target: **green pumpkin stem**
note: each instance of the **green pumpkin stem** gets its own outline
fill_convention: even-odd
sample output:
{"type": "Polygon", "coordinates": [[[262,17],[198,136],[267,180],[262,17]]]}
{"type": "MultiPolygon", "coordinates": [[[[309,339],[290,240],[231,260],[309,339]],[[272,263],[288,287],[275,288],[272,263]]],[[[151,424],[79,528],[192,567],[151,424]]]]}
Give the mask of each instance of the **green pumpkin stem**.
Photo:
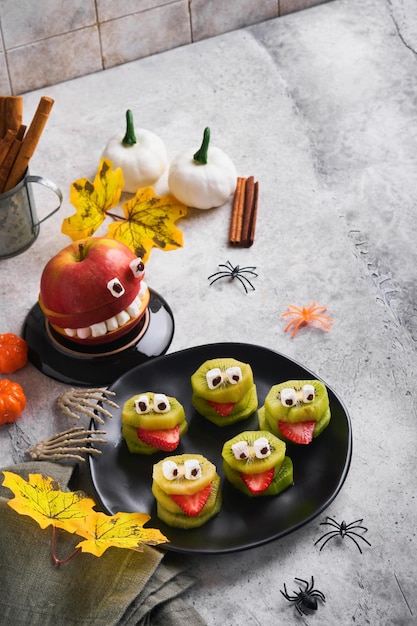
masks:
{"type": "Polygon", "coordinates": [[[210,138],[210,128],[206,127],[204,131],[203,140],[201,146],[198,151],[194,154],[193,158],[196,163],[204,165],[207,164],[208,156],[207,157],[210,138]]]}
{"type": "Polygon", "coordinates": [[[133,115],[131,110],[127,110],[126,115],[126,133],[122,141],[122,145],[133,145],[137,142],[134,130],[134,126],[133,115]]]}

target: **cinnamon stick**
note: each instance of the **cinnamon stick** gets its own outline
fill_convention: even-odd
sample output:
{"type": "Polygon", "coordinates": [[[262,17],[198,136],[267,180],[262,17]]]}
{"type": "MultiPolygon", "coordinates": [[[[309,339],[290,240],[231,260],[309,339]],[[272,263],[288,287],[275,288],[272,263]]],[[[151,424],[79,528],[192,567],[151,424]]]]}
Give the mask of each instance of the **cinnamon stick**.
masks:
{"type": "Polygon", "coordinates": [[[238,243],[240,238],[241,225],[242,221],[244,203],[245,191],[245,187],[246,179],[242,177],[238,177],[233,201],[232,210],[232,215],[229,233],[229,239],[230,243],[238,243]]]}
{"type": "Polygon", "coordinates": [[[4,137],[0,141],[0,166],[4,161],[16,136],[17,132],[11,129],[8,129],[4,137]]]}
{"type": "Polygon", "coordinates": [[[239,178],[235,192],[232,209],[232,215],[229,233],[229,242],[233,245],[244,247],[249,247],[253,244],[255,235],[258,204],[259,183],[254,181],[254,176],[246,178],[239,178]]]}
{"type": "Polygon", "coordinates": [[[252,212],[254,193],[254,186],[255,182],[253,176],[251,176],[246,180],[245,193],[245,200],[244,205],[243,220],[241,232],[240,243],[247,241],[249,236],[250,226],[252,212]]]}
{"type": "Polygon", "coordinates": [[[26,125],[21,125],[14,137],[8,152],[2,163],[0,159],[0,193],[3,193],[5,189],[7,179],[12,168],[17,155],[21,146],[24,135],[26,129],[26,125]]]}
{"type": "Polygon", "coordinates": [[[5,185],[5,191],[9,190],[17,184],[23,176],[28,166],[30,160],[37,146],[47,121],[54,102],[52,98],[42,96],[35,114],[24,138],[13,166],[5,185]]]}
{"type": "Polygon", "coordinates": [[[256,225],[258,206],[259,183],[256,181],[254,187],[254,191],[250,222],[247,240],[244,243],[245,247],[249,247],[253,245],[255,237],[256,225]]]}
{"type": "Polygon", "coordinates": [[[9,129],[17,131],[22,123],[23,111],[23,98],[20,96],[0,96],[0,139],[4,137],[9,129]]]}

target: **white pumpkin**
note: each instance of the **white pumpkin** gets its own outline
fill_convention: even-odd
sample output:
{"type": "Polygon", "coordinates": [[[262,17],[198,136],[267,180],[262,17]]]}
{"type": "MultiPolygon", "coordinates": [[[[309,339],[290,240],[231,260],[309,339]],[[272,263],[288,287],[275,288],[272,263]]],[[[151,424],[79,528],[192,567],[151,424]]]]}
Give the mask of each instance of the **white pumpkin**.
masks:
{"type": "Polygon", "coordinates": [[[170,192],[181,202],[187,206],[199,209],[208,209],[223,205],[236,188],[237,178],[237,171],[232,161],[220,148],[209,146],[210,136],[210,129],[206,127],[200,150],[193,154],[194,150],[189,150],[176,155],[170,164],[168,176],[168,184],[170,192]]]}

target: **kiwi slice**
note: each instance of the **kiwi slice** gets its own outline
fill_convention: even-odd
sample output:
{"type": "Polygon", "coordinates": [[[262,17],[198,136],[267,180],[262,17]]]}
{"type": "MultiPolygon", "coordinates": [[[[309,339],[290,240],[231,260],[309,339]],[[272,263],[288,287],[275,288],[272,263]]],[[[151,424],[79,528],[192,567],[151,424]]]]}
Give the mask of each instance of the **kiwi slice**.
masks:
{"type": "Polygon", "coordinates": [[[329,408],[329,400],[326,387],[321,381],[315,380],[291,380],[272,386],[265,399],[266,420],[269,414],[277,422],[282,420],[292,423],[308,421],[318,421],[325,415],[329,408]],[[281,395],[283,390],[294,389],[296,397],[293,404],[285,406],[281,400],[281,395]],[[304,401],[302,390],[305,385],[311,385],[314,389],[314,399],[311,401],[304,401]]]}
{"type": "Polygon", "coordinates": [[[160,487],[162,491],[168,494],[191,495],[201,490],[214,480],[216,473],[216,466],[201,454],[192,454],[188,453],[186,454],[169,456],[160,461],[153,466],[153,481],[160,487]],[[201,468],[201,476],[195,479],[191,480],[185,478],[184,462],[188,460],[197,460],[201,468]],[[179,472],[178,479],[170,480],[165,477],[163,471],[163,464],[165,460],[170,460],[178,466],[179,472]]]}
{"type": "Polygon", "coordinates": [[[250,365],[229,357],[218,358],[205,361],[191,376],[191,384],[193,392],[195,396],[222,403],[232,402],[235,403],[242,399],[252,386],[254,382],[252,369],[250,365]],[[207,373],[216,368],[220,369],[222,382],[215,388],[210,388],[206,378],[207,373]],[[240,381],[233,384],[228,379],[228,371],[239,366],[242,376],[240,381]]]}
{"type": "MultiPolygon", "coordinates": [[[[163,491],[155,481],[152,482],[152,492],[159,505],[160,504],[166,511],[177,514],[183,514],[184,512],[181,508],[170,495],[163,491]]],[[[203,514],[207,512],[214,506],[215,498],[213,495],[213,489],[218,490],[218,483],[220,482],[220,478],[218,474],[215,474],[212,483],[211,491],[208,499],[201,513],[199,514],[203,514]]]]}
{"type": "Polygon", "coordinates": [[[260,431],[244,431],[224,443],[222,451],[222,457],[229,467],[238,472],[243,472],[249,474],[258,474],[281,465],[285,456],[286,446],[284,442],[265,429],[260,431]],[[262,438],[267,440],[270,453],[266,456],[258,458],[255,452],[256,442],[262,438]],[[246,444],[245,456],[242,458],[236,458],[233,448],[239,443],[246,444]]]}
{"type": "Polygon", "coordinates": [[[273,481],[267,489],[261,493],[255,494],[251,492],[245,484],[239,473],[232,468],[230,466],[225,460],[223,463],[223,469],[225,476],[229,482],[248,496],[251,497],[257,497],[278,495],[280,493],[285,489],[293,484],[293,464],[291,459],[286,456],[283,461],[280,467],[275,469],[273,481]]]}
{"type": "Polygon", "coordinates": [[[184,409],[180,402],[175,398],[167,396],[170,406],[170,411],[163,413],[156,412],[151,408],[150,412],[139,414],[136,410],[135,405],[135,401],[143,395],[147,396],[152,407],[155,394],[154,392],[142,392],[131,397],[124,403],[122,411],[122,423],[136,427],[140,427],[149,430],[157,430],[173,428],[185,419],[185,414],[184,409]]]}
{"type": "MultiPolygon", "coordinates": [[[[125,440],[130,452],[134,454],[145,454],[149,455],[160,451],[161,449],[147,444],[137,437],[137,427],[126,424],[122,424],[122,435],[125,440]]],[[[180,438],[188,429],[188,423],[185,419],[178,425],[180,438]]]]}
{"type": "Polygon", "coordinates": [[[260,430],[266,430],[278,437],[280,437],[280,433],[278,429],[278,422],[272,418],[267,412],[264,405],[258,409],[258,418],[259,426],[260,430]]]}
{"type": "MultiPolygon", "coordinates": [[[[260,429],[268,430],[275,435],[284,441],[288,441],[286,437],[281,433],[278,427],[278,421],[271,416],[266,410],[265,406],[261,406],[258,411],[258,420],[260,429]]],[[[313,434],[314,438],[318,437],[328,425],[330,421],[331,417],[331,412],[329,407],[321,419],[316,422],[313,434]]]]}
{"type": "Polygon", "coordinates": [[[211,406],[208,403],[207,399],[202,398],[193,394],[191,400],[194,407],[201,415],[218,426],[227,426],[239,421],[246,419],[256,411],[258,404],[256,385],[254,383],[247,393],[234,406],[232,411],[227,415],[222,415],[211,406]]]}
{"type": "Polygon", "coordinates": [[[330,407],[326,412],[324,416],[318,421],[316,423],[313,434],[313,438],[319,436],[322,432],[328,425],[330,421],[331,416],[330,407]]]}
{"type": "Polygon", "coordinates": [[[213,517],[219,513],[222,505],[222,496],[220,488],[220,477],[216,474],[212,482],[212,488],[208,499],[200,514],[196,516],[188,516],[178,508],[181,512],[175,513],[167,509],[157,500],[157,515],[160,520],[172,527],[187,529],[197,528],[209,521],[213,517]]]}

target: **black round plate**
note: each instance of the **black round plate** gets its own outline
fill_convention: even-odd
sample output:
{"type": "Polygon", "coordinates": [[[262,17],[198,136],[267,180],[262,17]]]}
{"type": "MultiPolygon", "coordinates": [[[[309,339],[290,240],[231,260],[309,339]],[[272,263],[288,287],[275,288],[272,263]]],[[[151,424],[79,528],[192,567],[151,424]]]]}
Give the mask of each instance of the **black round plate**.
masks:
{"type": "Polygon", "coordinates": [[[171,344],[174,332],[174,319],[171,309],[165,300],[150,288],[150,300],[146,314],[136,327],[117,341],[96,346],[83,346],[66,340],[56,334],[45,318],[39,304],[34,305],[27,316],[23,328],[22,335],[29,347],[29,359],[36,368],[49,377],[68,384],[80,386],[106,386],[113,382],[116,376],[120,376],[135,367],[165,353],[171,344]]]}
{"type": "Polygon", "coordinates": [[[159,529],[170,541],[162,547],[173,551],[186,553],[226,553],[255,547],[288,534],[316,517],[333,501],[346,479],[352,454],[352,438],[350,418],[342,403],[333,391],[328,388],[332,420],[323,433],[309,445],[287,444],[287,454],[294,463],[294,484],[278,496],[250,498],[237,490],[223,478],[221,452],[224,442],[240,432],[259,429],[256,413],[246,420],[229,427],[218,427],[201,417],[192,406],[190,376],[207,358],[232,357],[252,365],[260,407],[272,385],[292,379],[317,379],[315,375],[297,363],[275,352],[259,346],[237,343],[219,343],[198,346],[157,358],[126,373],[109,387],[115,394],[119,408],[102,428],[106,431],[107,444],[96,444],[102,451],[102,455],[89,455],[90,474],[98,500],[106,512],[112,515],[119,511],[147,513],[152,517],[147,526],[159,529]],[[200,528],[189,530],[170,528],[157,518],[155,502],[151,489],[153,464],[169,455],[164,452],[149,456],[130,454],[121,434],[121,409],[128,398],[143,391],[153,391],[176,397],[184,406],[189,427],[174,454],[199,452],[213,462],[222,478],[223,504],[220,513],[200,528]]]}

